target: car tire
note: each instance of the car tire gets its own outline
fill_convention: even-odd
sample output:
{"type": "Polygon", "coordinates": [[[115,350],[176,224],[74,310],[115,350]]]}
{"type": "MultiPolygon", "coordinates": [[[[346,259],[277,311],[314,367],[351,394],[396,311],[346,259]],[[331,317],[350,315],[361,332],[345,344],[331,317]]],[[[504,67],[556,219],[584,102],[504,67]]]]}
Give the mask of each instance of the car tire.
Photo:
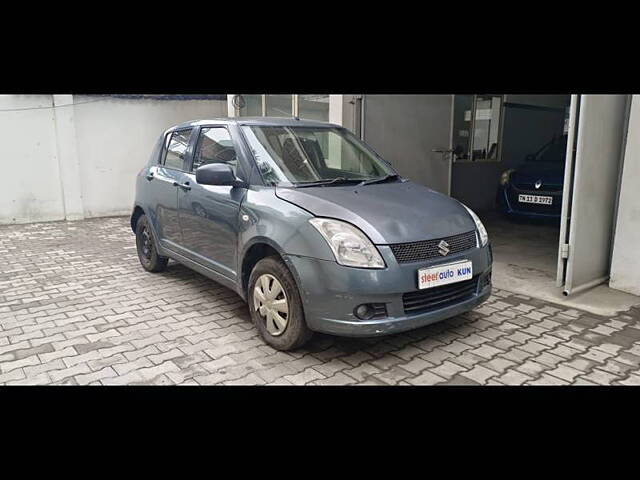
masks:
{"type": "Polygon", "coordinates": [[[277,350],[287,351],[301,347],[312,337],[313,333],[307,326],[298,289],[292,274],[280,258],[273,256],[260,260],[253,269],[249,277],[247,297],[252,320],[265,342],[277,350]]]}
{"type": "Polygon", "coordinates": [[[144,269],[150,272],[157,273],[165,270],[169,259],[158,254],[152,229],[146,216],[141,214],[136,224],[136,244],[139,261],[144,269]]]}

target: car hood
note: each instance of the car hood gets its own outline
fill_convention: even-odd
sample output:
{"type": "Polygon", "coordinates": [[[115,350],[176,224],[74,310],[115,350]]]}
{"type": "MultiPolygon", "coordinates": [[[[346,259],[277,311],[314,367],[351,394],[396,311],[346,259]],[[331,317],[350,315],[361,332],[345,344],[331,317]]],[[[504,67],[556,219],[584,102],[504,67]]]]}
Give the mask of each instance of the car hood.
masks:
{"type": "Polygon", "coordinates": [[[467,232],[475,229],[475,222],[460,202],[421,185],[407,181],[359,186],[335,186],[296,188],[276,187],[276,196],[300,207],[317,216],[334,218],[354,224],[366,233],[375,244],[393,244],[441,238],[467,232]]]}
{"type": "Polygon", "coordinates": [[[564,164],[531,161],[525,164],[512,173],[511,178],[514,183],[532,183],[538,180],[542,180],[544,184],[562,185],[564,178],[564,164]]]}

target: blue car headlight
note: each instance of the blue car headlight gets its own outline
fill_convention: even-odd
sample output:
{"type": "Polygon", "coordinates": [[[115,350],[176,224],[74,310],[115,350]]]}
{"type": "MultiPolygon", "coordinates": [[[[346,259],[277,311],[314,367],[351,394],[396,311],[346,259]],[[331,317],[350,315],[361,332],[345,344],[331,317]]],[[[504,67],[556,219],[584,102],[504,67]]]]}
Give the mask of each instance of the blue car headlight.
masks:
{"type": "Polygon", "coordinates": [[[509,183],[511,174],[516,170],[513,169],[508,169],[501,174],[500,181],[500,185],[503,186],[509,183]]]}

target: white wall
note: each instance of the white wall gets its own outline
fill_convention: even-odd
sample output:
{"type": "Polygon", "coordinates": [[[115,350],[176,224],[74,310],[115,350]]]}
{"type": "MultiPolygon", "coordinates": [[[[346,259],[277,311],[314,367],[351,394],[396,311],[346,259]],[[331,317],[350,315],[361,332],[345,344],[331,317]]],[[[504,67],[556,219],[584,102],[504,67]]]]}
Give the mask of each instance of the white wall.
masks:
{"type": "Polygon", "coordinates": [[[109,98],[88,104],[97,97],[75,96],[75,121],[85,217],[130,213],[134,199],[135,176],[146,162],[159,135],[167,128],[175,124],[194,119],[222,117],[227,117],[227,102],[212,100],[172,101],[162,100],[130,100],[109,98]]]}
{"type": "Polygon", "coordinates": [[[216,100],[158,100],[62,95],[0,95],[0,164],[2,168],[4,184],[0,191],[0,223],[20,223],[69,219],[129,213],[134,199],[135,175],[148,159],[156,140],[163,130],[175,124],[194,119],[227,116],[227,102],[216,100]],[[52,108],[55,96],[56,108],[52,108]]]}
{"type": "Polygon", "coordinates": [[[633,95],[629,123],[623,169],[617,220],[610,276],[610,287],[640,296],[640,195],[638,190],[640,186],[640,95],[633,95]]]}
{"type": "Polygon", "coordinates": [[[2,186],[0,190],[0,223],[23,223],[41,219],[52,220],[65,219],[57,152],[55,123],[51,95],[0,95],[0,166],[2,173],[2,186]]]}

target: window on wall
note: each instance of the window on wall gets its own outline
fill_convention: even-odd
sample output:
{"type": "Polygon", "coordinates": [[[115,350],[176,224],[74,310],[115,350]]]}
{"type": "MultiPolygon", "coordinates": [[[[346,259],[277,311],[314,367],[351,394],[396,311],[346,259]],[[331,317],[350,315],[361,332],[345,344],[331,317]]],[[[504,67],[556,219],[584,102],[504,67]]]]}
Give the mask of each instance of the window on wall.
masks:
{"type": "Polygon", "coordinates": [[[290,117],[297,116],[302,119],[329,122],[329,95],[291,95],[269,94],[267,95],[240,95],[241,99],[237,101],[236,108],[236,113],[240,116],[261,116],[290,117]]]}
{"type": "Polygon", "coordinates": [[[191,138],[192,130],[190,129],[186,130],[175,131],[171,134],[167,145],[165,158],[163,163],[165,167],[181,170],[184,168],[184,161],[187,149],[191,138]]]}
{"type": "Polygon", "coordinates": [[[453,142],[453,148],[456,161],[500,161],[500,155],[503,103],[501,95],[456,95],[454,99],[453,142]]]}
{"type": "Polygon", "coordinates": [[[472,160],[498,160],[498,154],[502,97],[498,96],[491,96],[477,95],[475,99],[474,124],[474,129],[472,149],[472,160]]]}
{"type": "Polygon", "coordinates": [[[298,116],[303,119],[314,120],[328,122],[329,120],[329,95],[298,95],[298,110],[299,108],[298,116]]]}
{"type": "Polygon", "coordinates": [[[235,173],[237,164],[236,152],[228,130],[223,127],[211,127],[209,128],[202,128],[196,149],[193,162],[192,171],[194,171],[200,166],[212,163],[224,163],[230,165],[235,173]]]}
{"type": "Polygon", "coordinates": [[[262,105],[262,95],[242,95],[242,100],[239,114],[242,116],[263,116],[262,105]]]}
{"type": "Polygon", "coordinates": [[[266,116],[285,117],[289,117],[293,116],[293,95],[265,95],[266,116]]]}

